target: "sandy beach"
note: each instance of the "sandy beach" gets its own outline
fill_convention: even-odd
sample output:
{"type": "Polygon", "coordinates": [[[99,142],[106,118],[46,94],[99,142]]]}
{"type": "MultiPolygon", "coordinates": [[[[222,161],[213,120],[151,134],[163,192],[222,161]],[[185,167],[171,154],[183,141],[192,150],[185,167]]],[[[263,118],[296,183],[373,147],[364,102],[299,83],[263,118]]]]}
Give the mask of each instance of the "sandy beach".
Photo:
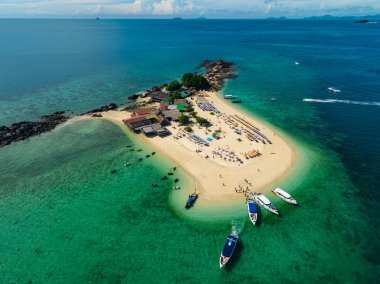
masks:
{"type": "MultiPolygon", "coordinates": [[[[193,133],[202,139],[211,138],[214,131],[218,132],[220,139],[212,139],[208,146],[195,143],[177,122],[173,122],[168,128],[172,135],[163,138],[158,136],[154,137],[146,137],[142,134],[134,134],[158,152],[164,155],[171,160],[187,173],[192,179],[197,192],[201,193],[200,198],[208,201],[221,200],[242,197],[250,192],[263,192],[271,190],[268,186],[287,175],[295,164],[297,160],[296,152],[287,141],[261,121],[246,114],[234,107],[230,101],[220,98],[217,92],[201,92],[201,96],[192,97],[191,102],[198,115],[209,120],[212,124],[208,131],[205,127],[193,126],[193,133]],[[248,139],[245,133],[238,134],[234,131],[239,127],[245,127],[239,122],[243,121],[253,125],[270,140],[273,144],[252,141],[248,139]],[[219,114],[203,110],[195,103],[199,99],[208,102],[221,112],[219,114]]],[[[102,113],[102,119],[106,119],[119,125],[123,125],[122,120],[131,116],[127,111],[110,111],[102,113]]]]}

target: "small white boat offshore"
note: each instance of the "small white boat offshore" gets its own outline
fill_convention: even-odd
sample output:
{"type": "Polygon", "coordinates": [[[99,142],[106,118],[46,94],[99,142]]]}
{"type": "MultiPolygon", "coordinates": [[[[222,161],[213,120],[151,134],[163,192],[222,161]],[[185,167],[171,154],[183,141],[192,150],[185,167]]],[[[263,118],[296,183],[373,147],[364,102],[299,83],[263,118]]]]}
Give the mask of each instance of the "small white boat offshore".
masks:
{"type": "Polygon", "coordinates": [[[295,65],[299,65],[299,62],[295,61],[294,63],[295,65]]]}
{"type": "Polygon", "coordinates": [[[226,95],[225,94],[224,99],[233,99],[237,98],[237,96],[231,95],[226,95]]]}
{"type": "Polygon", "coordinates": [[[248,214],[250,219],[254,226],[256,224],[258,217],[257,205],[256,205],[255,201],[251,200],[248,200],[247,202],[248,214]]]}
{"type": "Polygon", "coordinates": [[[269,199],[262,194],[260,193],[252,193],[251,195],[256,201],[258,203],[264,208],[273,213],[277,215],[279,215],[279,213],[277,209],[275,207],[269,200],[269,199]]]}
{"type": "Polygon", "coordinates": [[[337,89],[333,87],[331,87],[327,88],[328,91],[332,93],[341,93],[341,90],[337,89]]]}
{"type": "Polygon", "coordinates": [[[272,190],[272,193],[276,195],[285,201],[285,202],[297,205],[298,204],[296,200],[295,199],[291,197],[292,196],[283,190],[279,188],[276,188],[272,190]]]}

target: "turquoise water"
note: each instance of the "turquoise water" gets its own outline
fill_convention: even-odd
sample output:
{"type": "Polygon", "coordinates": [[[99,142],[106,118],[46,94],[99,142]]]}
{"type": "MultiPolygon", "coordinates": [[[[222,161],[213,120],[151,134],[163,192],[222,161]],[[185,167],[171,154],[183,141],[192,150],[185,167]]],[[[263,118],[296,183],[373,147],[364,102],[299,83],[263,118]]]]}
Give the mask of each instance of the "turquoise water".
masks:
{"type": "MultiPolygon", "coordinates": [[[[236,62],[239,67],[239,78],[229,82],[224,92],[239,95],[243,101],[240,108],[257,115],[285,132],[303,149],[310,169],[283,182],[280,186],[290,187],[302,206],[295,208],[272,199],[283,215],[279,219],[263,211],[259,227],[253,227],[244,214],[246,205],[236,208],[236,212],[220,219],[208,211],[200,223],[171,202],[172,181],[163,182],[158,179],[174,165],[158,154],[138,163],[139,153],[129,151],[125,144],[135,144],[134,149],[142,148],[144,154],[153,150],[137,144],[117,126],[105,121],[83,121],[61,126],[49,133],[0,149],[0,252],[0,283],[52,283],[113,282],[212,283],[223,282],[296,283],[300,282],[375,283],[379,277],[379,192],[379,131],[380,107],[333,103],[305,103],[304,98],[378,102],[380,33],[376,25],[356,25],[350,22],[264,21],[148,21],[0,20],[0,37],[8,39],[0,48],[0,124],[7,124],[63,109],[79,112],[110,102],[122,103],[133,92],[180,77],[182,73],[193,69],[204,58],[222,58],[236,62]],[[240,231],[241,241],[232,261],[226,270],[220,270],[218,264],[220,250],[232,226],[240,231]],[[325,90],[332,84],[343,91],[340,95],[328,94],[325,90]],[[153,189],[150,182],[158,182],[161,187],[153,189]],[[275,104],[268,101],[269,97],[277,97],[275,104]],[[127,161],[132,162],[131,168],[122,166],[127,161]]],[[[179,170],[175,177],[185,180],[184,174],[179,170]]]]}

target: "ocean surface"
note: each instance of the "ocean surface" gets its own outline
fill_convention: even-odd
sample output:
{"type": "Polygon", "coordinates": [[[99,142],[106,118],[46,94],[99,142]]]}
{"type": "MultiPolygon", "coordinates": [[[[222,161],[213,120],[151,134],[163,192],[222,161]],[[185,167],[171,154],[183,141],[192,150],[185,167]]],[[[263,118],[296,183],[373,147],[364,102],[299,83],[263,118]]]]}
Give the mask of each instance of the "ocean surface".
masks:
{"type": "MultiPolygon", "coordinates": [[[[217,219],[212,212],[204,212],[202,221],[197,221],[172,202],[172,179],[164,182],[158,179],[174,166],[158,154],[138,163],[138,157],[153,151],[117,126],[105,121],[82,121],[61,125],[53,131],[0,149],[0,283],[262,283],[376,283],[380,277],[380,125],[380,24],[356,24],[350,21],[184,20],[1,20],[0,26],[0,126],[36,118],[62,109],[75,114],[112,102],[125,104],[127,96],[151,86],[180,78],[183,73],[194,70],[205,59],[222,59],[235,62],[239,69],[239,78],[227,83],[224,93],[238,95],[244,102],[238,107],[267,121],[285,133],[300,147],[307,157],[308,169],[297,181],[282,181],[302,205],[296,208],[272,199],[283,215],[279,218],[263,212],[259,227],[253,227],[245,213],[245,203],[236,209],[236,214],[227,214],[217,219]],[[218,259],[224,242],[233,227],[240,232],[240,243],[227,269],[219,270],[218,259]],[[341,89],[342,93],[329,93],[326,89],[332,86],[341,89]],[[142,152],[132,151],[124,145],[131,145],[142,152]],[[150,182],[159,182],[160,187],[153,189],[150,182]],[[131,168],[122,166],[127,161],[132,162],[131,168]],[[117,174],[111,174],[110,169],[117,169],[117,174]],[[274,103],[268,100],[272,97],[278,98],[274,103]]],[[[182,183],[186,178],[179,168],[175,175],[182,183]]]]}

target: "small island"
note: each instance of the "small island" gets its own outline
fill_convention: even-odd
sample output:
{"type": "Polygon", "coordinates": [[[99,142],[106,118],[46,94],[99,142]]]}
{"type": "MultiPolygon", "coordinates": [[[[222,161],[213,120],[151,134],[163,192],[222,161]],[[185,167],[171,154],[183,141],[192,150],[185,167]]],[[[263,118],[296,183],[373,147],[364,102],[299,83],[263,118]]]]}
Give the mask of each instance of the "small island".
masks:
{"type": "Polygon", "coordinates": [[[362,24],[366,24],[377,23],[375,21],[371,21],[366,19],[361,19],[363,20],[358,20],[354,22],[357,23],[362,24]]]}
{"type": "Polygon", "coordinates": [[[102,118],[94,118],[93,114],[86,118],[91,119],[105,119],[113,122],[124,128],[126,127],[136,136],[152,147],[155,151],[181,167],[192,179],[193,184],[184,186],[189,193],[195,190],[200,194],[200,207],[203,201],[209,202],[218,200],[228,202],[236,198],[246,198],[250,193],[269,191],[272,184],[287,175],[294,166],[298,158],[296,152],[290,144],[276,131],[272,127],[257,119],[247,115],[240,110],[235,108],[230,97],[236,97],[228,94],[222,98],[219,92],[223,87],[226,80],[237,78],[237,69],[233,63],[220,60],[214,61],[205,60],[199,67],[204,73],[186,73],[178,80],[159,86],[154,86],[138,94],[130,96],[131,104],[121,110],[112,110],[105,112],[100,112],[102,118]]]}

